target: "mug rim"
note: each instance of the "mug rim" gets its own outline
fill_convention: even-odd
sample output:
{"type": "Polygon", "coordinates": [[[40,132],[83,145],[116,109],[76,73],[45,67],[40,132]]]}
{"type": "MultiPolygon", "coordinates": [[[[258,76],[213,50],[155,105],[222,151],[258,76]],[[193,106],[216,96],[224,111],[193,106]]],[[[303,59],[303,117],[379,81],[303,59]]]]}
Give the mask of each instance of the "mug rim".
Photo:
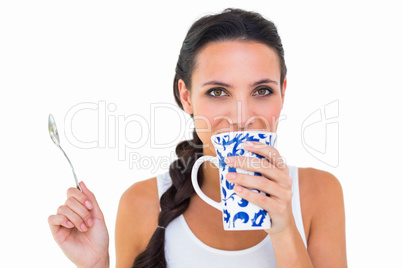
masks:
{"type": "Polygon", "coordinates": [[[251,130],[250,131],[246,130],[244,131],[232,131],[219,133],[211,136],[211,139],[215,137],[217,137],[223,135],[233,134],[244,133],[250,133],[269,134],[277,135],[276,132],[263,131],[251,130]]]}

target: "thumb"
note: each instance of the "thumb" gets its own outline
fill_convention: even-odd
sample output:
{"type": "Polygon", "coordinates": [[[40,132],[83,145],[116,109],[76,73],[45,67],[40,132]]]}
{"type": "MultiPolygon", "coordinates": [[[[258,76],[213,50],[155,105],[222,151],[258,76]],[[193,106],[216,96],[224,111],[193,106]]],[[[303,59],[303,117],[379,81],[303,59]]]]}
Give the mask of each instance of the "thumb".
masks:
{"type": "Polygon", "coordinates": [[[95,218],[99,218],[103,220],[104,219],[103,214],[96,199],[94,194],[89,190],[83,181],[82,181],[79,183],[83,193],[87,196],[92,204],[92,207],[91,212],[95,218]]]}

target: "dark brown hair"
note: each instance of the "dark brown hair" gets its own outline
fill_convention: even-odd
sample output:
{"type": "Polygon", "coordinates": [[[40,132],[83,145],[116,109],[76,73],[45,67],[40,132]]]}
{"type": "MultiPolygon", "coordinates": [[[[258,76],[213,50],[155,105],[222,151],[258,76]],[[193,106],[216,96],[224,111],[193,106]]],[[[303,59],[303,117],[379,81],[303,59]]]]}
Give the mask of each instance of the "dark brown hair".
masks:
{"type": "MultiPolygon", "coordinates": [[[[225,9],[222,13],[202,17],[193,24],[189,30],[183,42],[176,68],[176,73],[174,78],[173,91],[175,99],[179,107],[183,108],[180,98],[178,87],[179,78],[183,80],[190,91],[191,87],[191,75],[193,71],[197,54],[205,45],[211,42],[219,42],[231,40],[254,41],[265,44],[274,50],[279,58],[281,74],[280,81],[282,87],[287,71],[285,63],[283,46],[275,25],[257,13],[236,9],[225,9]]],[[[185,212],[189,205],[190,199],[195,193],[191,181],[191,170],[194,163],[203,154],[202,143],[194,129],[192,140],[183,141],[177,145],[176,152],[178,159],[171,164],[169,171],[170,176],[172,180],[172,186],[161,196],[160,203],[161,211],[158,220],[158,226],[167,227],[170,222],[185,212]]],[[[133,267],[138,268],[167,267],[164,248],[165,240],[165,228],[157,228],[152,236],[146,249],[142,253],[138,255],[134,262],[133,267]]],[[[200,186],[202,183],[202,168],[198,175],[200,186]]]]}

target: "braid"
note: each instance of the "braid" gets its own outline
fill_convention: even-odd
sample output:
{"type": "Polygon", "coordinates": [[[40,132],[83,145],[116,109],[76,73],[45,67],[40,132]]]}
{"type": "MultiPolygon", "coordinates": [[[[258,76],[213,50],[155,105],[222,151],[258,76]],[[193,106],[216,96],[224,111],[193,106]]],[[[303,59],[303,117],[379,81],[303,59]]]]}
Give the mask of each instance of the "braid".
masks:
{"type": "MultiPolygon", "coordinates": [[[[160,203],[161,211],[158,220],[158,226],[163,228],[157,228],[150,240],[145,251],[138,255],[133,264],[133,268],[161,268],[166,267],[166,263],[164,246],[165,238],[165,229],[162,227],[167,227],[168,224],[186,211],[190,203],[190,199],[195,193],[194,189],[191,182],[191,173],[192,167],[195,162],[202,154],[202,143],[194,129],[193,136],[193,140],[183,141],[176,146],[176,153],[178,157],[170,166],[169,173],[172,180],[172,186],[161,196],[160,203]]],[[[200,185],[202,182],[202,169],[200,169],[198,178],[200,185]]]]}
{"type": "MultiPolygon", "coordinates": [[[[230,40],[242,40],[259,42],[266,45],[274,50],[279,57],[281,74],[280,83],[282,87],[287,71],[284,56],[284,52],[282,44],[276,28],[272,22],[265,19],[258,13],[245,11],[240,9],[226,9],[222,13],[214,15],[208,15],[201,18],[194,23],[189,30],[182,45],[176,67],[173,88],[174,97],[179,107],[183,109],[178,85],[180,80],[183,80],[188,90],[191,91],[191,79],[193,71],[196,65],[196,57],[201,49],[211,42],[218,42],[230,40]]],[[[202,154],[202,143],[194,130],[193,140],[180,142],[176,148],[176,152],[178,159],[171,164],[169,172],[172,179],[173,184],[162,196],[160,200],[161,211],[158,220],[158,224],[161,228],[156,229],[145,251],[138,255],[134,262],[133,268],[142,268],[167,267],[166,263],[164,247],[165,237],[165,227],[178,216],[185,212],[189,205],[190,199],[195,193],[191,181],[191,169],[195,162],[202,154]]],[[[202,185],[202,169],[200,169],[198,174],[199,184],[202,185]]]]}

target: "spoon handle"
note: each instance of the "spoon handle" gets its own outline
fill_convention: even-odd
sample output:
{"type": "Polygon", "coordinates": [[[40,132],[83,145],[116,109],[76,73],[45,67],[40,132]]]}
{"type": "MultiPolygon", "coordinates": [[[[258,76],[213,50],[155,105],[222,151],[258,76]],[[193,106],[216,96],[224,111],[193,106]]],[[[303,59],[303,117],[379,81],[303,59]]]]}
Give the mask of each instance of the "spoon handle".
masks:
{"type": "Polygon", "coordinates": [[[63,153],[66,158],[68,161],[71,167],[74,177],[77,189],[78,188],[82,193],[82,191],[79,185],[76,174],[75,175],[75,171],[71,162],[67,155],[60,145],[58,146],[63,153]]]}

